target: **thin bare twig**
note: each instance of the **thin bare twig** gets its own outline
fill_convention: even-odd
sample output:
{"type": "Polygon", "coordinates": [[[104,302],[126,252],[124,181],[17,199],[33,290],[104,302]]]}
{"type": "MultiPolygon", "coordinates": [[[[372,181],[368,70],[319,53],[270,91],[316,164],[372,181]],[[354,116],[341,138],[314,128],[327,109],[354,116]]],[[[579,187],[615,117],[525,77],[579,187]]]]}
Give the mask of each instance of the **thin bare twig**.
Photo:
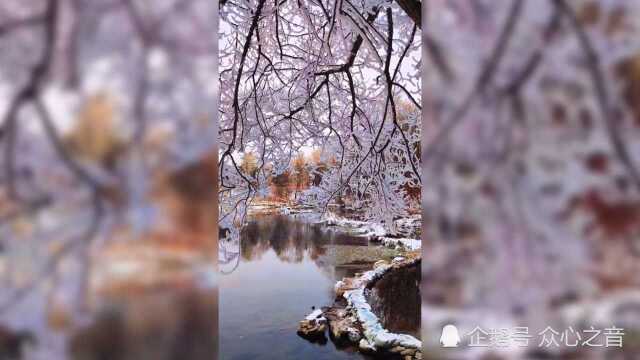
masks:
{"type": "Polygon", "coordinates": [[[437,134],[432,142],[427,146],[423,152],[425,155],[425,162],[437,153],[439,148],[448,138],[450,134],[465,118],[466,114],[477,98],[486,88],[490,83],[503,57],[509,42],[515,31],[515,27],[520,16],[524,1],[520,0],[514,0],[498,39],[489,59],[479,74],[470,92],[461,104],[443,126],[442,130],[437,134]]]}
{"type": "Polygon", "coordinates": [[[589,37],[579,21],[573,9],[563,0],[553,0],[555,4],[569,20],[586,57],[589,72],[594,87],[608,137],[617,156],[624,166],[627,172],[632,179],[637,188],[640,190],[640,173],[633,161],[625,143],[617,123],[614,109],[611,105],[606,86],[605,76],[601,67],[599,57],[589,37]]]}

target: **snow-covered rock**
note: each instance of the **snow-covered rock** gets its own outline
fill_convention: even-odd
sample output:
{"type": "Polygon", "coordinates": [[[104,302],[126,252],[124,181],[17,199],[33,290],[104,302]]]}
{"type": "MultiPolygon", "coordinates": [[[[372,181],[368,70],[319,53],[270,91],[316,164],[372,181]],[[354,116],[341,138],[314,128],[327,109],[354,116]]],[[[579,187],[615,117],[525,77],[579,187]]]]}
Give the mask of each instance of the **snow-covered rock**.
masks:
{"type": "Polygon", "coordinates": [[[317,320],[324,319],[322,315],[323,313],[321,309],[317,309],[313,311],[310,314],[305,317],[305,320],[317,320]]]}
{"type": "Polygon", "coordinates": [[[377,239],[385,246],[393,248],[399,248],[408,250],[412,251],[421,249],[421,240],[416,239],[404,238],[381,237],[377,239]]]}
{"type": "Polygon", "coordinates": [[[323,311],[319,309],[316,309],[306,316],[304,320],[300,321],[298,331],[297,330],[298,335],[309,340],[324,339],[327,325],[327,319],[323,315],[323,311]]]}

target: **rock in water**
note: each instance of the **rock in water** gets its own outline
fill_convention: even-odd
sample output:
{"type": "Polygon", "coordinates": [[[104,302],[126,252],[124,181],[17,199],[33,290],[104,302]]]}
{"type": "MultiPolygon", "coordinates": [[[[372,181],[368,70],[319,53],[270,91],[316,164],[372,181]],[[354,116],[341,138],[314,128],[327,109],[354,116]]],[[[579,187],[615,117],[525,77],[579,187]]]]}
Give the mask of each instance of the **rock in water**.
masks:
{"type": "Polygon", "coordinates": [[[327,321],[323,314],[322,310],[316,309],[309,314],[304,320],[300,321],[299,326],[297,333],[300,336],[308,340],[313,341],[326,341],[325,333],[327,326],[327,321]]]}

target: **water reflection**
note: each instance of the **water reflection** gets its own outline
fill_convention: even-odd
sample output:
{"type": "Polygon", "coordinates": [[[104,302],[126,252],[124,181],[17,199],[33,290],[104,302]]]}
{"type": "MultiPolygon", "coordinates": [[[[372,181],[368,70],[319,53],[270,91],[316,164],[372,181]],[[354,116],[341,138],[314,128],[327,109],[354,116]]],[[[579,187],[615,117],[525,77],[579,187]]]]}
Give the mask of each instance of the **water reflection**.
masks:
{"type": "Polygon", "coordinates": [[[321,225],[312,224],[302,221],[295,221],[290,217],[278,215],[263,215],[255,217],[243,230],[241,251],[242,259],[246,261],[258,260],[266,251],[273,250],[281,261],[298,263],[303,261],[306,254],[311,260],[316,260],[322,255],[326,254],[326,245],[341,245],[364,246],[368,245],[368,239],[361,237],[356,237],[340,232],[331,230],[321,225]]]}
{"type": "Polygon", "coordinates": [[[333,343],[313,344],[296,336],[297,323],[310,311],[312,306],[322,306],[332,303],[334,295],[333,286],[337,278],[370,266],[365,249],[370,249],[367,239],[355,237],[317,225],[307,223],[285,216],[257,216],[247,225],[242,234],[241,263],[234,272],[222,278],[220,296],[220,325],[222,329],[220,347],[225,359],[363,359],[362,355],[351,349],[337,349],[333,343]],[[353,256],[342,256],[347,249],[353,256]]]}
{"type": "Polygon", "coordinates": [[[217,336],[218,322],[217,290],[213,289],[205,291],[167,289],[144,294],[138,294],[134,297],[114,300],[97,314],[95,321],[72,336],[69,343],[69,360],[129,360],[146,359],[169,360],[212,360],[218,352],[218,340],[217,336]]]}

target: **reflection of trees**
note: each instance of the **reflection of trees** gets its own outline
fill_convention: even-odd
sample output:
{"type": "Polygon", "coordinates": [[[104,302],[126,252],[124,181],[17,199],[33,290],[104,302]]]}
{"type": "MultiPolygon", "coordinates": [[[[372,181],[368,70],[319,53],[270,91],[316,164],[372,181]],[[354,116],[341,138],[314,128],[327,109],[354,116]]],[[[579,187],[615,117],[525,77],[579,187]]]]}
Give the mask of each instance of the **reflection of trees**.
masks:
{"type": "Polygon", "coordinates": [[[298,263],[304,260],[306,254],[311,259],[316,259],[325,252],[324,247],[332,241],[332,237],[327,233],[322,231],[319,226],[292,220],[283,216],[272,216],[267,219],[263,218],[252,221],[244,228],[241,236],[242,252],[242,258],[248,261],[258,259],[267,251],[273,250],[281,261],[298,263]]]}

